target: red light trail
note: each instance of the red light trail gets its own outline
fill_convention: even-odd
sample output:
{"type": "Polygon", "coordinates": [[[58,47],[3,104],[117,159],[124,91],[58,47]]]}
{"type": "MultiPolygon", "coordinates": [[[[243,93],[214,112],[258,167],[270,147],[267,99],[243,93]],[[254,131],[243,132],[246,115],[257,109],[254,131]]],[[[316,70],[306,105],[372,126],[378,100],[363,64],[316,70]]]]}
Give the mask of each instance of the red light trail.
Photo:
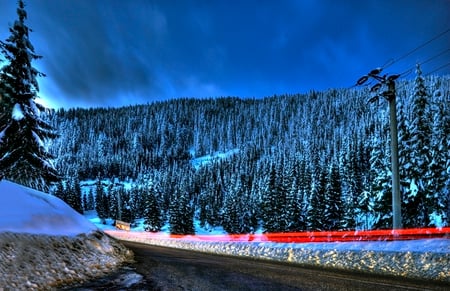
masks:
{"type": "MultiPolygon", "coordinates": [[[[208,235],[170,235],[161,233],[141,232],[132,232],[133,236],[137,235],[148,238],[163,239],[173,239],[218,242],[265,242],[288,243],[343,242],[372,241],[390,241],[411,240],[437,238],[443,238],[450,239],[450,227],[442,228],[424,228],[377,230],[355,231],[314,231],[279,233],[251,234],[208,235]]],[[[105,231],[118,238],[127,236],[127,231],[110,231],[105,231]]]]}

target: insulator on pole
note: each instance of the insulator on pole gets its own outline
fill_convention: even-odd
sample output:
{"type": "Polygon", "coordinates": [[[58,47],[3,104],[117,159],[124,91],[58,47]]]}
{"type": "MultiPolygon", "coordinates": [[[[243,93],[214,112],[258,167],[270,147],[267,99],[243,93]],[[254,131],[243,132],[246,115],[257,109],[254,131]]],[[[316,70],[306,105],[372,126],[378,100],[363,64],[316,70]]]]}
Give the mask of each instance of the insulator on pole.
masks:
{"type": "Polygon", "coordinates": [[[379,83],[375,84],[375,85],[371,87],[370,92],[374,92],[379,90],[382,86],[382,84],[380,83],[379,83]]]}
{"type": "Polygon", "coordinates": [[[356,84],[359,85],[361,85],[365,83],[369,78],[370,77],[366,75],[364,76],[363,76],[359,79],[358,80],[356,84]]]}
{"type": "Polygon", "coordinates": [[[379,67],[374,69],[367,75],[371,76],[375,76],[381,73],[382,69],[383,68],[379,67]]]}
{"type": "Polygon", "coordinates": [[[394,81],[400,77],[400,74],[394,74],[396,75],[392,75],[388,77],[389,82],[390,81],[394,81]]]}
{"type": "Polygon", "coordinates": [[[380,96],[376,95],[372,97],[368,100],[368,103],[373,103],[377,101],[379,97],[380,96]]]}

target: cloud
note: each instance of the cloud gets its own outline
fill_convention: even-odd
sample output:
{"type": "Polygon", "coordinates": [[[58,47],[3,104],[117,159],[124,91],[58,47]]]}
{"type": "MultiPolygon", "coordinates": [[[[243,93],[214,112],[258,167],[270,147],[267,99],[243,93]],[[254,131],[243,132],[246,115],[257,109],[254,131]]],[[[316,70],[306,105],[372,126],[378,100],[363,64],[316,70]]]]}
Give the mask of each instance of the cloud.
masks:
{"type": "MultiPolygon", "coordinates": [[[[248,0],[231,4],[227,1],[163,1],[79,0],[75,1],[29,0],[27,7],[30,27],[35,31],[30,36],[37,53],[44,56],[36,64],[48,77],[40,81],[42,94],[59,106],[117,106],[179,97],[230,96],[263,96],[349,86],[363,73],[403,54],[434,35],[449,27],[450,5],[447,0],[426,1],[418,0],[379,1],[375,0],[337,2],[332,0],[312,1],[284,0],[280,2],[248,0]]],[[[448,47],[450,37],[434,42],[430,46],[392,66],[392,71],[399,71],[448,47]]],[[[6,19],[0,26],[0,38],[5,39],[8,34],[6,26],[16,18],[14,1],[9,1],[0,8],[0,19],[6,19]]],[[[438,61],[442,63],[449,59],[448,54],[438,61]]]]}

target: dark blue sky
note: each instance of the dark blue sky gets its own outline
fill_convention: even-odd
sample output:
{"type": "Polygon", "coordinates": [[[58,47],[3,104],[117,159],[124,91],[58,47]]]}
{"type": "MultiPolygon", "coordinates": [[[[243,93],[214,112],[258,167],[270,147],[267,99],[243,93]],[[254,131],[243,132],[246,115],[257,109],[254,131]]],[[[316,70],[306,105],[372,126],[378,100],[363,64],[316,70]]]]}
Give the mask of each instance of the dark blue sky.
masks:
{"type": "MultiPolygon", "coordinates": [[[[360,76],[392,59],[397,59],[434,36],[450,28],[450,0],[276,0],[241,0],[206,0],[202,1],[162,0],[158,1],[144,0],[29,0],[25,2],[28,15],[27,24],[34,30],[30,37],[37,53],[44,57],[34,64],[48,76],[39,80],[42,96],[54,107],[78,107],[117,106],[136,104],[182,97],[216,97],[220,96],[261,97],[285,93],[298,93],[331,88],[351,87],[360,76]]],[[[450,61],[450,34],[446,34],[412,54],[396,62],[386,70],[390,73],[400,73],[442,52],[442,55],[423,65],[423,72],[428,73],[450,61]]],[[[16,18],[16,0],[0,0],[0,39],[4,40],[9,36],[8,28],[16,18]]],[[[450,74],[448,65],[435,74],[450,74]]],[[[410,74],[405,78],[413,78],[415,74],[410,74]]]]}

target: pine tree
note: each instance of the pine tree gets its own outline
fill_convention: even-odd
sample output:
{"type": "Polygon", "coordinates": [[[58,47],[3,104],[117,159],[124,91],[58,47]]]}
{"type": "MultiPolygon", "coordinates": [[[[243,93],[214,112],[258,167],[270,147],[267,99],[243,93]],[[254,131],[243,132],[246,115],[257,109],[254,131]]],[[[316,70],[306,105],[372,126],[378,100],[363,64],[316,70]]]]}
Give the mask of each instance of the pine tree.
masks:
{"type": "Polygon", "coordinates": [[[230,187],[225,196],[223,209],[222,212],[223,219],[222,224],[224,230],[230,234],[236,234],[241,233],[240,230],[241,226],[240,217],[241,213],[239,213],[239,199],[237,189],[233,189],[233,187],[230,187]]]}
{"type": "Polygon", "coordinates": [[[159,196],[157,192],[156,186],[154,185],[153,181],[149,180],[146,191],[144,195],[145,202],[144,217],[144,227],[145,231],[155,232],[160,231],[163,223],[161,207],[158,197],[159,196]]]}
{"type": "Polygon", "coordinates": [[[318,166],[313,174],[311,190],[307,212],[307,224],[308,230],[315,230],[319,231],[324,230],[324,225],[325,221],[323,215],[326,205],[325,197],[326,183],[326,172],[323,166],[318,166]]]}
{"type": "Polygon", "coordinates": [[[432,195],[430,203],[431,211],[430,225],[440,227],[448,225],[449,217],[447,211],[447,206],[450,205],[450,191],[449,187],[450,175],[450,146],[450,111],[449,100],[445,100],[440,91],[441,90],[434,91],[433,105],[434,109],[432,131],[432,139],[430,149],[431,162],[428,168],[428,172],[427,176],[430,177],[430,183],[429,185],[432,195]]]}
{"type": "Polygon", "coordinates": [[[67,202],[73,209],[81,214],[83,214],[82,201],[82,196],[80,184],[78,178],[77,178],[70,180],[70,184],[68,188],[68,195],[67,202]]]}
{"type": "Polygon", "coordinates": [[[285,231],[286,227],[286,221],[285,217],[284,208],[286,204],[286,191],[283,187],[282,182],[281,173],[277,171],[277,168],[273,162],[270,167],[268,181],[267,180],[266,188],[263,195],[263,199],[261,207],[261,213],[262,225],[264,229],[264,232],[278,232],[285,231]]]}
{"type": "Polygon", "coordinates": [[[109,213],[111,218],[115,220],[122,220],[122,218],[120,214],[121,210],[121,206],[119,203],[120,199],[118,196],[120,195],[119,190],[117,187],[113,187],[112,183],[108,185],[109,201],[109,213]]]}
{"type": "Polygon", "coordinates": [[[414,92],[412,98],[412,117],[409,142],[410,150],[410,158],[411,167],[407,174],[410,182],[410,186],[406,194],[405,204],[404,225],[411,227],[428,226],[433,193],[431,193],[430,180],[428,176],[428,168],[431,161],[430,151],[432,131],[431,130],[432,123],[430,109],[429,98],[423,77],[421,72],[420,65],[417,65],[414,92]]]}
{"type": "Polygon", "coordinates": [[[189,196],[184,190],[181,195],[177,190],[174,194],[170,202],[169,211],[169,220],[170,230],[171,234],[195,234],[194,226],[193,221],[194,216],[193,209],[189,196]]]}
{"type": "Polygon", "coordinates": [[[29,29],[25,22],[27,15],[24,2],[19,0],[17,12],[18,18],[10,29],[11,35],[5,42],[0,41],[0,48],[8,63],[2,67],[0,73],[2,102],[2,112],[0,118],[0,178],[4,178],[41,190],[47,190],[50,183],[59,181],[59,176],[51,161],[53,157],[45,147],[44,142],[49,139],[53,139],[57,136],[52,128],[43,118],[43,107],[35,102],[39,89],[37,77],[45,76],[32,66],[31,62],[40,58],[35,52],[29,38],[29,29]]]}
{"type": "Polygon", "coordinates": [[[369,167],[367,165],[368,161],[368,157],[365,156],[365,148],[363,143],[358,140],[358,136],[353,136],[353,144],[350,143],[344,153],[341,152],[343,155],[339,161],[339,167],[341,170],[340,174],[342,182],[342,192],[344,209],[343,212],[342,228],[350,230],[357,228],[358,212],[358,208],[366,206],[358,203],[358,199],[363,196],[365,183],[364,183],[367,176],[365,173],[369,167]]]}
{"type": "Polygon", "coordinates": [[[324,222],[323,227],[326,230],[337,230],[341,229],[341,227],[343,216],[343,206],[342,197],[341,180],[338,167],[336,162],[332,162],[328,174],[325,195],[326,205],[325,210],[323,213],[324,222]]]}
{"type": "Polygon", "coordinates": [[[299,197],[298,197],[300,205],[301,220],[300,225],[300,230],[307,230],[307,221],[308,223],[307,213],[310,206],[309,203],[310,203],[309,199],[311,194],[312,178],[310,166],[305,158],[300,164],[298,183],[299,185],[299,197]]]}
{"type": "Polygon", "coordinates": [[[87,194],[83,195],[82,196],[82,206],[83,212],[89,210],[87,207],[88,207],[88,199],[87,194]]]}
{"type": "Polygon", "coordinates": [[[295,162],[290,166],[290,170],[287,177],[291,177],[291,183],[290,187],[287,192],[286,196],[286,200],[285,213],[287,220],[286,231],[299,231],[305,229],[305,223],[302,211],[303,203],[304,202],[303,195],[301,188],[299,185],[300,183],[298,171],[305,171],[303,162],[295,162]]]}
{"type": "Polygon", "coordinates": [[[95,190],[96,188],[95,201],[95,209],[97,212],[98,217],[100,218],[103,224],[106,224],[105,220],[108,216],[108,198],[104,190],[102,183],[100,179],[98,179],[97,178],[95,190]]]}
{"type": "MultiPolygon", "coordinates": [[[[135,212],[135,207],[132,196],[133,197],[137,195],[141,195],[141,192],[138,186],[136,186],[129,190],[125,190],[124,187],[116,187],[117,192],[116,197],[117,201],[116,202],[118,206],[117,213],[118,218],[124,222],[133,223],[136,217],[135,212]]],[[[112,200],[109,194],[110,199],[108,201],[112,200]]]]}
{"type": "Polygon", "coordinates": [[[55,192],[53,194],[60,199],[66,202],[67,198],[66,197],[66,189],[65,189],[63,181],[61,180],[60,182],[59,180],[56,186],[55,192]]]}
{"type": "Polygon", "coordinates": [[[88,190],[87,197],[87,204],[85,206],[85,210],[94,210],[95,206],[95,202],[93,190],[92,188],[88,190]]]}
{"type": "Polygon", "coordinates": [[[388,142],[379,138],[381,137],[374,137],[372,140],[372,146],[373,146],[370,157],[370,171],[371,175],[370,188],[369,192],[371,196],[367,200],[371,205],[373,202],[373,209],[376,220],[374,226],[377,228],[392,228],[392,184],[391,177],[390,156],[390,152],[388,142]]]}
{"type": "Polygon", "coordinates": [[[301,208],[302,202],[298,185],[296,179],[294,179],[290,188],[286,196],[286,205],[285,209],[286,215],[288,222],[286,226],[286,231],[297,231],[304,230],[304,224],[303,217],[301,212],[301,208]]]}
{"type": "Polygon", "coordinates": [[[255,231],[254,215],[252,208],[252,204],[250,200],[250,191],[245,184],[245,175],[241,175],[233,175],[233,181],[230,186],[225,197],[222,213],[223,213],[223,219],[222,226],[226,232],[233,234],[249,233],[255,231]]]}

